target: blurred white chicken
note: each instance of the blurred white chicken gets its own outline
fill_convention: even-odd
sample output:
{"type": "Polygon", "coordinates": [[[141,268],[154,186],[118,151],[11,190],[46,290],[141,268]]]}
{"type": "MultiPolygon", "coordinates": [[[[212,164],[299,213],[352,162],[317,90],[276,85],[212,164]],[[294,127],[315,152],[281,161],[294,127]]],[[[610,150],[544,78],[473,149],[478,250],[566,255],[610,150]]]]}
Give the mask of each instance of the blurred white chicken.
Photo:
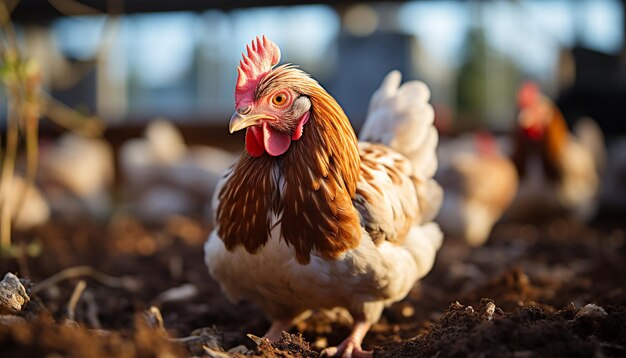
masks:
{"type": "Polygon", "coordinates": [[[38,176],[41,180],[44,193],[54,213],[67,217],[81,217],[87,214],[97,217],[103,217],[110,213],[111,207],[111,193],[114,176],[113,152],[110,144],[101,139],[89,138],[67,133],[51,144],[42,146],[40,153],[40,165],[38,176]]]}
{"type": "Polygon", "coordinates": [[[436,220],[441,226],[445,234],[453,237],[462,239],[471,246],[479,246],[486,242],[491,232],[493,226],[501,217],[512,201],[517,191],[518,185],[518,180],[516,168],[510,159],[502,153],[495,138],[487,132],[479,132],[456,139],[441,142],[438,153],[440,165],[436,178],[443,188],[445,193],[442,207],[436,220]]]}
{"type": "Polygon", "coordinates": [[[206,146],[197,146],[187,147],[180,132],[172,123],[162,119],[153,121],[146,128],[144,138],[131,139],[121,147],[119,155],[121,168],[127,191],[131,196],[136,211],[144,219],[150,221],[158,221],[172,214],[183,214],[192,215],[200,213],[207,218],[211,217],[210,206],[206,204],[212,196],[214,188],[223,171],[235,161],[237,156],[217,148],[206,146]]]}
{"type": "MultiPolygon", "coordinates": [[[[46,200],[38,188],[34,185],[29,185],[23,177],[19,175],[14,175],[12,180],[10,192],[8,190],[8,202],[12,215],[13,228],[20,231],[31,229],[47,222],[50,216],[50,208],[46,200]]],[[[0,203],[5,204],[4,198],[0,198],[0,203]]]]}
{"type": "Polygon", "coordinates": [[[518,170],[520,185],[518,193],[507,215],[510,219],[521,220],[536,220],[559,216],[568,216],[584,221],[591,219],[597,210],[599,191],[599,174],[604,167],[605,155],[604,144],[602,132],[595,122],[589,119],[580,119],[574,129],[574,134],[570,133],[562,114],[556,105],[548,98],[540,93],[538,86],[533,83],[527,83],[522,88],[518,96],[519,111],[512,158],[518,170]]]}

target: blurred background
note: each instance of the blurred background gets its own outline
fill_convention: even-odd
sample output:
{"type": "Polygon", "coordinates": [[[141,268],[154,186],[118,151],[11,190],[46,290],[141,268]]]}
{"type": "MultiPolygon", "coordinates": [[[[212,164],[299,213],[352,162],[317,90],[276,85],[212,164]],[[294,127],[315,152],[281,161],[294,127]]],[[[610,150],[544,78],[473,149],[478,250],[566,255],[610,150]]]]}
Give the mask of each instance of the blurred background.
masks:
{"type": "MultiPolygon", "coordinates": [[[[316,78],[344,108],[358,133],[364,122],[370,97],[388,71],[398,68],[406,80],[421,79],[430,87],[439,137],[436,179],[445,192],[438,220],[446,236],[433,270],[405,301],[392,307],[366,338],[366,347],[400,347],[399,351],[376,351],[376,356],[444,356],[465,354],[499,356],[625,356],[626,313],[626,0],[467,0],[463,1],[249,0],[0,0],[0,273],[12,272],[35,283],[27,308],[15,318],[0,309],[0,356],[173,356],[160,345],[165,330],[190,346],[193,356],[206,356],[205,347],[230,349],[252,344],[244,333],[262,335],[270,323],[251,304],[228,305],[205,268],[202,248],[212,228],[211,200],[216,183],[244,151],[244,131],[229,135],[227,125],[234,108],[234,91],[240,55],[255,36],[265,34],[280,46],[283,63],[293,62],[316,78]],[[531,220],[517,219],[515,213],[530,214],[531,220]],[[155,327],[149,336],[142,327],[155,327]],[[30,329],[20,322],[34,322],[30,329]]],[[[326,316],[297,326],[315,350],[339,343],[349,329],[326,316]]],[[[289,342],[295,355],[304,355],[309,345],[304,351],[289,342]]],[[[431,114],[423,106],[415,114],[431,114]]]]}
{"type": "MultiPolygon", "coordinates": [[[[110,188],[123,188],[122,198],[130,199],[138,213],[157,219],[168,212],[211,214],[206,205],[221,171],[236,159],[243,146],[242,134],[228,135],[227,124],[234,107],[234,88],[240,55],[254,36],[265,34],[282,47],[282,62],[293,62],[314,76],[343,106],[358,132],[365,118],[369,99],[388,70],[399,69],[406,79],[423,79],[431,89],[437,124],[443,137],[485,128],[501,136],[510,133],[516,122],[516,93],[526,80],[536,81],[544,93],[555,100],[570,124],[586,115],[598,123],[609,143],[626,132],[626,51],[624,46],[626,1],[614,0],[407,1],[381,2],[282,0],[265,1],[65,0],[3,0],[2,19],[11,18],[14,27],[2,29],[5,40],[14,37],[22,57],[38,62],[37,82],[43,93],[77,114],[97,117],[103,138],[98,143],[82,141],[65,133],[58,121],[42,121],[38,131],[41,143],[37,183],[55,212],[67,212],[67,202],[54,195],[71,191],[73,199],[87,195],[95,202],[72,204],[76,212],[106,213],[121,196],[110,188]]],[[[8,111],[2,105],[0,129],[6,133],[8,111]]],[[[17,174],[27,172],[28,166],[17,160],[17,174]]],[[[2,104],[8,98],[6,86],[1,88],[2,104]]],[[[52,111],[41,110],[41,119],[50,117],[52,111]]]]}
{"type": "Polygon", "coordinates": [[[485,126],[501,131],[509,130],[515,116],[513,102],[522,80],[532,79],[538,81],[546,93],[556,99],[568,118],[588,115],[596,119],[607,133],[623,132],[626,125],[621,119],[626,101],[626,74],[624,67],[625,1],[613,0],[568,1],[564,0],[355,2],[351,1],[124,1],[23,0],[6,3],[17,3],[12,14],[25,54],[39,60],[43,67],[45,90],[72,107],[83,107],[99,114],[114,129],[129,126],[141,126],[156,116],[165,116],[181,126],[225,127],[233,106],[233,91],[238,60],[246,44],[256,35],[265,34],[281,46],[284,62],[296,63],[315,77],[339,100],[357,128],[364,119],[370,95],[390,69],[400,69],[407,79],[425,80],[431,88],[439,120],[459,130],[485,126]],[[107,13],[123,15],[108,20],[107,13]]]}

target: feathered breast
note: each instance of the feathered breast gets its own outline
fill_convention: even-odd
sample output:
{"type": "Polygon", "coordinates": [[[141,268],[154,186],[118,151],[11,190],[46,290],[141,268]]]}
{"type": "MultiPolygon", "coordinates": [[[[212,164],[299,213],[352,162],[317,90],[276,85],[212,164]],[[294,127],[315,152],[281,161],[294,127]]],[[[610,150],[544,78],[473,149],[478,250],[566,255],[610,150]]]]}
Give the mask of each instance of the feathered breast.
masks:
{"type": "Polygon", "coordinates": [[[519,177],[524,178],[526,171],[526,166],[528,158],[538,154],[546,177],[554,182],[559,182],[562,178],[562,159],[563,152],[569,138],[569,131],[566,122],[558,108],[552,103],[546,103],[550,108],[550,118],[543,137],[538,143],[533,143],[531,139],[527,138],[520,129],[515,131],[514,144],[514,150],[512,155],[512,159],[518,171],[519,177]]]}
{"type": "MultiPolygon", "coordinates": [[[[241,244],[249,252],[253,253],[265,244],[274,225],[280,225],[281,237],[296,250],[296,259],[303,264],[309,262],[311,252],[315,250],[324,257],[337,259],[344,251],[357,247],[361,236],[360,217],[352,202],[356,194],[360,162],[355,134],[344,112],[334,99],[314,81],[310,79],[297,84],[302,94],[308,96],[312,103],[310,120],[301,139],[295,142],[283,156],[252,158],[246,152],[229,175],[219,194],[219,202],[216,215],[219,235],[229,250],[241,244]],[[272,218],[277,218],[277,222],[272,222],[272,218]]],[[[293,80],[291,71],[299,71],[292,68],[280,68],[272,74],[272,80],[293,80]]]]}

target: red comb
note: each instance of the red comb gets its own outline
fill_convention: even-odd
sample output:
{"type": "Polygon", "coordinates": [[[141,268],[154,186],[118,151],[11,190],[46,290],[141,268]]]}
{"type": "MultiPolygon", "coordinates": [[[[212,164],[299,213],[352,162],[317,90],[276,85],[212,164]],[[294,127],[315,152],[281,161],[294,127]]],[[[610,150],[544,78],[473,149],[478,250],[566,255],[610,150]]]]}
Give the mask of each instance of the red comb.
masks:
{"type": "Polygon", "coordinates": [[[524,83],[520,90],[519,89],[517,100],[519,108],[525,108],[537,102],[540,94],[540,90],[538,85],[535,82],[529,81],[524,83]]]}
{"type": "Polygon", "coordinates": [[[492,155],[497,153],[498,149],[497,144],[494,137],[491,133],[486,130],[480,130],[474,134],[474,139],[478,154],[482,156],[487,156],[492,155]]]}
{"type": "Polygon", "coordinates": [[[238,67],[238,76],[235,93],[235,104],[237,108],[247,105],[253,102],[254,98],[254,90],[262,76],[269,72],[280,60],[280,50],[277,45],[265,36],[262,36],[262,38],[256,37],[251,44],[246,46],[247,52],[247,56],[242,53],[242,59],[238,67]]]}

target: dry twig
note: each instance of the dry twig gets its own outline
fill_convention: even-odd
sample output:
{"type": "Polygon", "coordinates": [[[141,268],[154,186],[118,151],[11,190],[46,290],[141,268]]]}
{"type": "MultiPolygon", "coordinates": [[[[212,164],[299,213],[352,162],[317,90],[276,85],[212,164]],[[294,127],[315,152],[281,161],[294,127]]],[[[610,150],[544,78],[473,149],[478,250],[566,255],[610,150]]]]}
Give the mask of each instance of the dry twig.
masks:
{"type": "Polygon", "coordinates": [[[66,269],[34,285],[31,292],[35,294],[56,285],[65,280],[83,276],[88,276],[105,285],[111,287],[125,289],[134,292],[138,291],[140,288],[140,283],[132,277],[123,277],[119,278],[107,275],[94,269],[89,266],[74,266],[66,269]]]}
{"type": "Polygon", "coordinates": [[[71,296],[70,300],[68,304],[67,311],[68,319],[75,322],[75,310],[78,303],[86,287],[86,283],[84,280],[80,280],[76,286],[71,296]]]}

